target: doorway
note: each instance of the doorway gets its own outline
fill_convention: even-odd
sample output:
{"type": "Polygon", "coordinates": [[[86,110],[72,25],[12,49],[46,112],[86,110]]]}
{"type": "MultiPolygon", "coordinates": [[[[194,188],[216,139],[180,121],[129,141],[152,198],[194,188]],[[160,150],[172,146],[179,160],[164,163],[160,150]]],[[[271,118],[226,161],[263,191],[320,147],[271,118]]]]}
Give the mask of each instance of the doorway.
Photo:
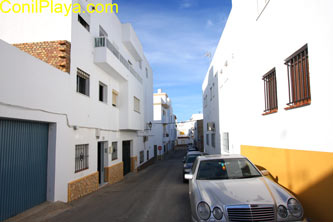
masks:
{"type": "Polygon", "coordinates": [[[98,142],[98,148],[97,152],[98,160],[98,169],[97,169],[99,173],[99,184],[101,187],[104,183],[105,185],[105,175],[104,171],[105,165],[105,160],[104,156],[105,150],[105,148],[107,153],[107,142],[98,142]]]}
{"type": "Polygon", "coordinates": [[[130,153],[130,149],[131,141],[123,141],[122,144],[122,149],[123,163],[124,167],[123,170],[123,174],[125,175],[129,173],[131,169],[131,164],[130,153]]]}

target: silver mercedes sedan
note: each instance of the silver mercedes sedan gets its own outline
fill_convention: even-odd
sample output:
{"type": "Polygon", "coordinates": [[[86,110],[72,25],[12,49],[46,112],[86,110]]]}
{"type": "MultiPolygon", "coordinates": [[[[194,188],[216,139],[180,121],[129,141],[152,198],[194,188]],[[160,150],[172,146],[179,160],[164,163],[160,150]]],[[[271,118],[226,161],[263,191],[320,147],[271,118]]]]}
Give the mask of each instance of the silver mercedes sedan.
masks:
{"type": "Polygon", "coordinates": [[[303,218],[304,213],[302,205],[293,195],[276,183],[265,177],[246,157],[239,155],[211,155],[207,156],[199,156],[194,163],[190,174],[185,174],[185,179],[189,179],[189,192],[191,209],[192,221],[203,221],[240,222],[295,221],[306,222],[303,218]]]}

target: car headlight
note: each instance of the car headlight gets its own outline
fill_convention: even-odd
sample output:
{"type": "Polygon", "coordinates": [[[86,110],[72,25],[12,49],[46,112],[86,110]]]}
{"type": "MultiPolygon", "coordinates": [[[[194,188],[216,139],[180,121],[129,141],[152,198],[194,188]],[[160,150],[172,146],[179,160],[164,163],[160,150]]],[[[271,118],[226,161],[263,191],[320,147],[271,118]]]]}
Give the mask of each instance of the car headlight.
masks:
{"type": "Polygon", "coordinates": [[[278,215],[283,218],[286,218],[288,216],[288,212],[286,207],[282,205],[281,204],[278,208],[278,215]]]}
{"type": "Polygon", "coordinates": [[[301,204],[296,199],[292,198],[290,198],[287,203],[288,209],[291,214],[296,217],[301,217],[303,214],[303,210],[301,204]]]}
{"type": "Polygon", "coordinates": [[[209,205],[205,202],[200,202],[197,207],[197,212],[199,217],[204,220],[208,220],[210,218],[211,212],[209,205]]]}
{"type": "Polygon", "coordinates": [[[223,216],[223,212],[219,207],[215,207],[213,210],[213,215],[217,220],[221,220],[223,216]]]}

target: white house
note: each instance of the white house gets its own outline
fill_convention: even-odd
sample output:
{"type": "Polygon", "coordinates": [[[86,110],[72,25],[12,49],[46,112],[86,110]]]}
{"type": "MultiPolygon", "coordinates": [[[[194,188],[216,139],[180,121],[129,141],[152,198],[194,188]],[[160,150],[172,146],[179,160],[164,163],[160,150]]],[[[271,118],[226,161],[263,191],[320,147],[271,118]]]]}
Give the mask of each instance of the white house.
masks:
{"type": "Polygon", "coordinates": [[[196,124],[198,120],[202,120],[203,118],[203,114],[192,114],[190,120],[185,121],[177,123],[177,144],[180,145],[194,144],[194,143],[197,138],[196,124]]]}
{"type": "Polygon", "coordinates": [[[203,92],[204,131],[206,135],[205,151],[211,153],[240,153],[246,156],[261,168],[266,168],[273,176],[278,178],[278,182],[296,194],[304,206],[306,216],[315,221],[333,221],[329,204],[332,197],[330,189],[333,185],[333,157],[332,116],[330,112],[332,105],[330,101],[333,94],[330,82],[332,82],[333,39],[333,2],[329,0],[312,1],[308,0],[282,1],[270,0],[233,0],[231,13],[202,86],[203,92]],[[215,147],[210,144],[215,134],[215,147]]]}
{"type": "MultiPolygon", "coordinates": [[[[105,14],[72,13],[68,16],[47,13],[37,14],[9,14],[0,13],[0,131],[0,153],[0,163],[6,163],[6,167],[1,167],[0,191],[8,196],[0,200],[2,214],[0,220],[7,218],[44,201],[71,201],[95,190],[106,183],[114,183],[122,179],[124,175],[138,167],[154,157],[151,124],[153,120],[153,73],[144,54],[142,46],[131,24],[122,24],[114,13],[105,14]],[[25,204],[20,206],[16,204],[25,198],[25,204]],[[32,56],[22,51],[29,52],[32,56]]],[[[96,1],[72,1],[85,7],[89,3],[96,1]]],[[[71,3],[71,1],[61,1],[65,3],[71,3]]],[[[103,3],[112,1],[99,1],[103,3]]]]}
{"type": "Polygon", "coordinates": [[[155,156],[163,156],[167,152],[173,149],[175,145],[176,137],[176,117],[173,113],[172,103],[170,99],[167,94],[160,89],[158,89],[157,93],[154,93],[154,120],[152,129],[153,133],[153,140],[155,156]]]}

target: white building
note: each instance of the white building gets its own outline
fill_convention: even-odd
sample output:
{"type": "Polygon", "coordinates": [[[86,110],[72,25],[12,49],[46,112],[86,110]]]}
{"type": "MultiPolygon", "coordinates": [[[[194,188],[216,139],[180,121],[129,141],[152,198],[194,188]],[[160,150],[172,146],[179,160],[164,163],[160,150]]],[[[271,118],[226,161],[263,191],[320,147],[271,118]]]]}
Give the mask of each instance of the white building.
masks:
{"type": "Polygon", "coordinates": [[[192,114],[191,119],[183,122],[178,122],[177,125],[177,144],[180,145],[194,144],[194,142],[196,138],[196,130],[195,126],[197,121],[203,119],[203,114],[192,114]]]}
{"type": "Polygon", "coordinates": [[[153,139],[155,156],[163,156],[167,152],[173,149],[175,145],[176,137],[176,117],[173,113],[172,103],[170,98],[168,97],[167,93],[162,92],[162,90],[158,89],[157,93],[154,93],[154,120],[152,129],[153,133],[153,139]]]}
{"type": "MultiPolygon", "coordinates": [[[[153,122],[153,74],[139,40],[130,24],[122,24],[115,14],[82,14],[72,13],[67,17],[55,14],[8,14],[0,13],[0,65],[2,70],[0,74],[0,128],[1,134],[0,151],[3,152],[0,162],[8,161],[6,167],[1,169],[1,175],[8,175],[5,178],[1,177],[1,193],[7,193],[9,197],[0,199],[10,201],[0,204],[10,209],[0,220],[14,215],[44,201],[71,201],[95,190],[106,183],[113,183],[122,179],[124,175],[138,167],[154,157],[152,135],[149,123],[153,122]],[[48,48],[42,56],[48,57],[55,52],[57,59],[57,69],[9,44],[27,42],[32,44],[19,44],[15,46],[23,49],[31,47],[44,47],[41,52],[50,45],[57,45],[56,49],[48,48]],[[22,185],[5,187],[2,183],[5,180],[22,185]],[[29,199],[24,206],[16,206],[24,198],[29,199]],[[67,73],[58,69],[68,67],[67,73]],[[41,165],[34,165],[32,158],[41,165]],[[21,152],[31,148],[29,153],[21,152]],[[30,193],[39,200],[31,198],[30,193]],[[40,150],[35,148],[40,143],[40,150]],[[53,42],[44,41],[65,40],[53,42]],[[26,173],[24,169],[32,170],[26,173]],[[16,144],[11,147],[7,144],[16,144]]],[[[79,1],[82,6],[95,1],[79,1]]],[[[61,1],[67,3],[72,1],[61,1]]]]}
{"type": "Polygon", "coordinates": [[[333,37],[333,2],[329,0],[313,1],[307,0],[283,1],[269,0],[251,0],[245,1],[233,0],[232,10],[203,84],[204,123],[205,139],[205,151],[211,153],[240,153],[246,156],[257,165],[267,169],[274,177],[278,177],[278,182],[295,193],[301,201],[305,210],[305,215],[314,221],[329,221],[333,220],[328,204],[333,196],[329,195],[332,186],[333,158],[333,131],[331,109],[332,83],[333,37]],[[211,145],[213,137],[215,138],[215,147],[211,145]]]}

